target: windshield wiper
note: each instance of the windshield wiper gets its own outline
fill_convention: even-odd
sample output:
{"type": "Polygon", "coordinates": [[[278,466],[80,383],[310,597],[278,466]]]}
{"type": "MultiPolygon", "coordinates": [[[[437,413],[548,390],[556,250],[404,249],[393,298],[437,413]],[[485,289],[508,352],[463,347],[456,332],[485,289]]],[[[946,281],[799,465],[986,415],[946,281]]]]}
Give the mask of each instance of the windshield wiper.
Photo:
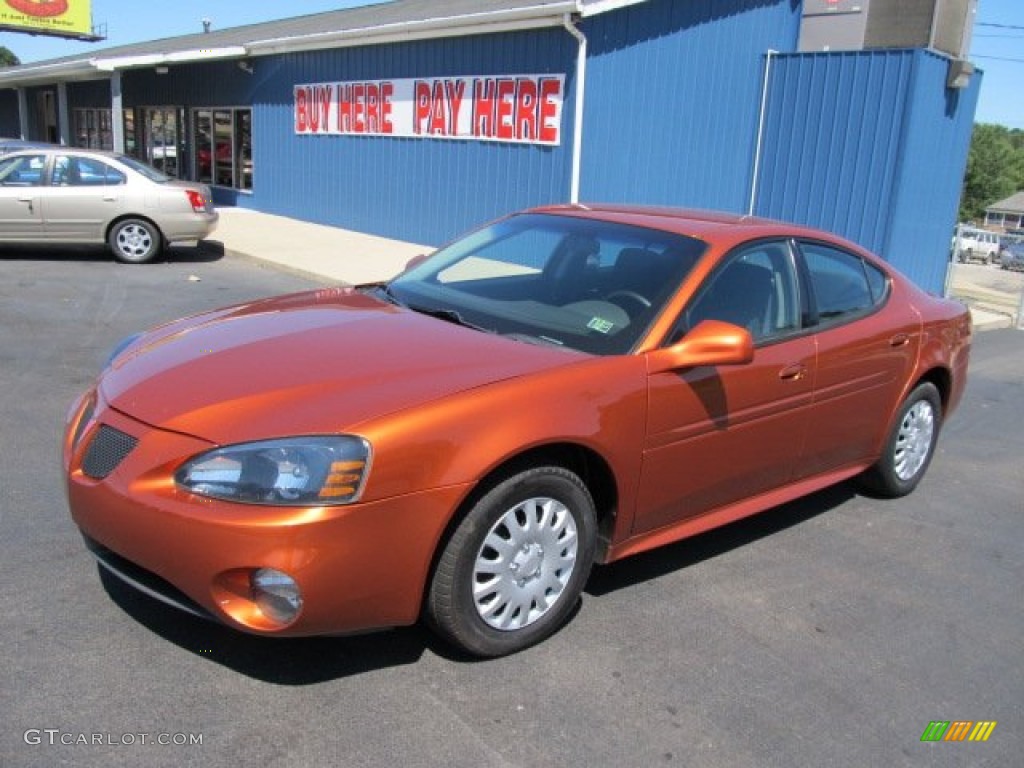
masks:
{"type": "Polygon", "coordinates": [[[407,308],[418,313],[433,317],[465,327],[475,330],[493,334],[493,331],[482,326],[477,325],[468,321],[456,310],[448,308],[430,308],[418,306],[410,304],[405,304],[407,308]]]}
{"type": "Polygon", "coordinates": [[[542,346],[550,346],[554,347],[565,348],[564,342],[554,338],[541,335],[533,335],[521,333],[508,333],[504,337],[527,343],[542,346]]]}

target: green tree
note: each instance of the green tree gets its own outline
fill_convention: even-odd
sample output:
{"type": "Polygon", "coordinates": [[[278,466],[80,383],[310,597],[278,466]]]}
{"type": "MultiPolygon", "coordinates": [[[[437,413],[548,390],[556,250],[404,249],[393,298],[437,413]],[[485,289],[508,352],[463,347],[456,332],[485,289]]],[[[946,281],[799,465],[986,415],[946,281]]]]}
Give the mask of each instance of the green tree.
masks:
{"type": "Polygon", "coordinates": [[[1019,191],[1024,190],[1024,131],[991,124],[976,124],[972,136],[960,205],[960,221],[982,220],[986,207],[1019,191]]]}
{"type": "Polygon", "coordinates": [[[17,56],[6,47],[0,46],[0,67],[15,66],[19,65],[21,63],[17,56]]]}

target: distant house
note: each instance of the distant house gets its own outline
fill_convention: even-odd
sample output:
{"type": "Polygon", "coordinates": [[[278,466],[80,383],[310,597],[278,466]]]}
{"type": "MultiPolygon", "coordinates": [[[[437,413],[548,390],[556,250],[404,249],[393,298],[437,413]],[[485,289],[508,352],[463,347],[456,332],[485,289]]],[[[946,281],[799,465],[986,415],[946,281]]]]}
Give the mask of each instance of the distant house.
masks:
{"type": "Polygon", "coordinates": [[[986,208],[985,221],[986,226],[1001,228],[1007,230],[1024,228],[1024,191],[1020,191],[1007,198],[992,204],[986,208]]]}

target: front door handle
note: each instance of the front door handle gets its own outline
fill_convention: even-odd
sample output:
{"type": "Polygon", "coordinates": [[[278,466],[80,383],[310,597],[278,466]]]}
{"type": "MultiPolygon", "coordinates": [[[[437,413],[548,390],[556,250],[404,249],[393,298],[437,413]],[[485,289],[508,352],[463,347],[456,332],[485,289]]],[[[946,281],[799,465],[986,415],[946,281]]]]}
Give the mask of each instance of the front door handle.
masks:
{"type": "Polygon", "coordinates": [[[18,200],[20,202],[27,203],[29,212],[32,213],[34,212],[34,197],[19,197],[18,200]]]}
{"type": "Polygon", "coordinates": [[[779,379],[786,381],[796,381],[802,379],[807,373],[807,369],[805,365],[801,363],[797,363],[784,366],[779,373],[779,379]]]}

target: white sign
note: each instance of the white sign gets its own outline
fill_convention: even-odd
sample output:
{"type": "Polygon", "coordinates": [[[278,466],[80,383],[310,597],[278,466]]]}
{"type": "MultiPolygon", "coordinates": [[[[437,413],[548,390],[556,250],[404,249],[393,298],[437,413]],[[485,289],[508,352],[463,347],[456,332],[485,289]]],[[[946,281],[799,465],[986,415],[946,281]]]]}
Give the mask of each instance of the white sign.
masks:
{"type": "Polygon", "coordinates": [[[296,85],[294,89],[294,132],[304,135],[358,135],[481,140],[552,145],[560,144],[564,75],[511,75],[447,78],[358,81],[296,85]]]}

